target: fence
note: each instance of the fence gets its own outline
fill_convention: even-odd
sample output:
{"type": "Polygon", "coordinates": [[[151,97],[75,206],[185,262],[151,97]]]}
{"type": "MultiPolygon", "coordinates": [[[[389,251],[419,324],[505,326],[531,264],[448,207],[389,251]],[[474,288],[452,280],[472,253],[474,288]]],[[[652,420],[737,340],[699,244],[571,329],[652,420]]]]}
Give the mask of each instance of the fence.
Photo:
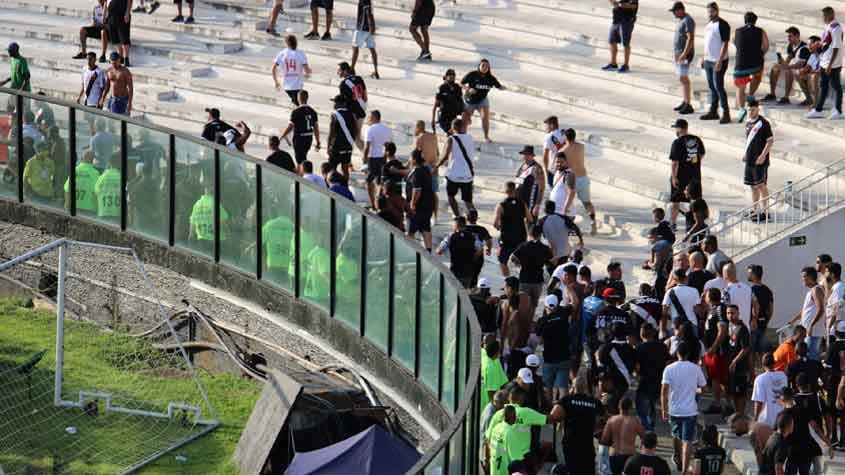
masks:
{"type": "Polygon", "coordinates": [[[0,88],[0,104],[8,105],[0,120],[0,200],[10,200],[111,226],[126,232],[181,248],[279,288],[337,318],[400,365],[438,399],[452,419],[439,438],[409,473],[476,474],[477,468],[479,417],[478,403],[480,330],[469,298],[452,274],[419,246],[390,225],[350,201],[265,162],[190,135],[110,113],[38,95],[0,88]]]}

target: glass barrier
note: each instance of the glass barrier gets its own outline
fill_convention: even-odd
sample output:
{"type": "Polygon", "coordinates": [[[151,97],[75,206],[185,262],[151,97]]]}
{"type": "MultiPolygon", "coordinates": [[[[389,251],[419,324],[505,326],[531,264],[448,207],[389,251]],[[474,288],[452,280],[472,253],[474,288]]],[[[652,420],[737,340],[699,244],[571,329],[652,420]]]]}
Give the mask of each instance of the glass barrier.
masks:
{"type": "Polygon", "coordinates": [[[169,162],[169,135],[132,124],[127,124],[127,137],[129,148],[127,155],[127,228],[133,231],[163,241],[169,240],[169,199],[170,185],[169,162]]]}
{"type": "Polygon", "coordinates": [[[393,338],[393,357],[413,372],[415,363],[415,347],[416,329],[415,320],[417,301],[416,291],[417,287],[417,264],[416,260],[417,252],[409,243],[403,240],[395,239],[394,244],[394,283],[393,306],[394,315],[393,338]]]}
{"type": "Polygon", "coordinates": [[[442,374],[442,389],[441,402],[451,411],[455,411],[455,396],[456,392],[455,377],[456,366],[455,361],[457,337],[456,333],[457,329],[456,322],[458,317],[457,308],[458,295],[456,289],[451,285],[446,285],[444,294],[443,333],[443,345],[441,353],[442,365],[443,369],[442,374]]]}
{"type": "Polygon", "coordinates": [[[464,426],[466,423],[466,419],[461,427],[455,432],[450,441],[449,460],[449,475],[463,475],[465,472],[463,465],[464,453],[464,437],[465,431],[464,426]]]}
{"type": "Polygon", "coordinates": [[[16,96],[11,94],[4,93],[0,93],[0,196],[17,197],[18,189],[18,164],[17,155],[15,110],[16,96]]]}
{"type": "Polygon", "coordinates": [[[440,274],[434,265],[427,260],[421,260],[421,284],[420,341],[420,378],[436,395],[438,387],[439,379],[438,375],[440,347],[440,291],[441,283],[440,274]]]}
{"type": "Polygon", "coordinates": [[[24,157],[23,188],[25,200],[43,206],[60,209],[64,208],[64,184],[67,179],[70,159],[67,137],[68,122],[68,109],[62,108],[55,109],[48,102],[33,100],[30,104],[29,119],[25,118],[24,127],[24,157]]]}
{"type": "Polygon", "coordinates": [[[330,199],[328,195],[315,190],[310,187],[302,185],[300,191],[299,212],[301,225],[299,229],[300,238],[299,259],[300,270],[299,279],[300,295],[305,299],[327,310],[329,309],[330,293],[331,256],[330,249],[331,244],[330,227],[330,199]]]}
{"type": "Polygon", "coordinates": [[[209,257],[214,258],[214,151],[200,144],[177,137],[175,141],[175,211],[174,226],[175,242],[180,246],[209,257]]]}
{"type": "Polygon", "coordinates": [[[389,311],[390,237],[387,226],[378,221],[368,217],[365,270],[366,275],[365,322],[365,336],[383,350],[387,352],[389,311]]]}
{"type": "Polygon", "coordinates": [[[445,459],[445,449],[439,452],[434,458],[432,462],[425,468],[424,473],[426,475],[444,475],[445,459]]]}
{"type": "MultiPolygon", "coordinates": [[[[121,174],[124,170],[121,155],[121,120],[105,116],[95,117],[91,116],[91,120],[93,132],[88,138],[88,149],[93,155],[93,166],[99,174],[93,187],[93,191],[96,197],[96,214],[94,219],[116,226],[120,226],[122,209],[122,197],[121,174]]],[[[79,128],[77,128],[77,136],[79,136],[79,128]]]]}
{"type": "Polygon", "coordinates": [[[335,284],[334,301],[335,317],[357,329],[360,324],[361,298],[361,270],[362,230],[362,214],[341,200],[336,200],[335,205],[334,221],[335,271],[335,284]]]}
{"type": "Polygon", "coordinates": [[[261,191],[262,211],[262,278],[288,291],[293,291],[293,271],[295,255],[294,249],[295,211],[294,195],[295,191],[294,180],[288,174],[263,165],[262,170],[262,187],[261,191]]]}
{"type": "Polygon", "coordinates": [[[241,157],[225,153],[220,153],[220,197],[219,210],[221,231],[220,256],[221,261],[247,273],[254,274],[256,269],[256,211],[255,207],[256,189],[256,165],[245,161],[241,157]]]}

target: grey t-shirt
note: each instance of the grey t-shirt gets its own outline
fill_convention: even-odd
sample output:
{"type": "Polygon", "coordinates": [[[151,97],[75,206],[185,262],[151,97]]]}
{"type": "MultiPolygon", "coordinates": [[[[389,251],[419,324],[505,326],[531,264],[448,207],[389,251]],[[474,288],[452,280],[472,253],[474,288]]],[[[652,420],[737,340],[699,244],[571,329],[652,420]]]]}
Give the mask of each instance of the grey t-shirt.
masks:
{"type": "MultiPolygon", "coordinates": [[[[674,50],[675,54],[681,53],[685,48],[687,40],[687,34],[691,34],[694,35],[695,31],[695,22],[689,14],[686,14],[683,18],[679,19],[677,25],[674,36],[674,50]]],[[[684,59],[691,59],[693,54],[691,50],[689,58],[684,59]]]]}
{"type": "Polygon", "coordinates": [[[559,257],[568,255],[569,251],[569,228],[563,218],[557,215],[547,215],[543,221],[543,233],[552,249],[554,255],[559,257]]]}

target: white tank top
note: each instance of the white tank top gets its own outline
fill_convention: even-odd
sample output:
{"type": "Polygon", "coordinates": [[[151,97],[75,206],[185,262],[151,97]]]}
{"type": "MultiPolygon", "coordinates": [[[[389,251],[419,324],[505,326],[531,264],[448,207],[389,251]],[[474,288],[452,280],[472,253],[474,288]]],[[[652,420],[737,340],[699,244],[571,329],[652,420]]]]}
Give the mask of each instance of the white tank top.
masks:
{"type": "Polygon", "coordinates": [[[813,294],[816,288],[817,287],[812,287],[806,294],[802,309],[801,324],[803,326],[807,329],[807,335],[815,337],[820,336],[824,336],[824,319],[821,317],[811,331],[810,326],[818,311],[817,306],[813,298],[813,294]]]}

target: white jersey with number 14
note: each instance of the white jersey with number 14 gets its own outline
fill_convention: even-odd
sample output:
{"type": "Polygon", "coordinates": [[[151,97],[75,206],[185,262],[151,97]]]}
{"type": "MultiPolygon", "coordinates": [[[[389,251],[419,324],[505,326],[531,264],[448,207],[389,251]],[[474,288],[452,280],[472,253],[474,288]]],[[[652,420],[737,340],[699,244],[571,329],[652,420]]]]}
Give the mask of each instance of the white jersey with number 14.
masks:
{"type": "Polygon", "coordinates": [[[279,53],[275,60],[275,64],[279,66],[282,70],[283,76],[283,86],[285,90],[301,90],[304,85],[304,66],[308,64],[305,53],[299,50],[293,50],[286,48],[279,53]]]}

